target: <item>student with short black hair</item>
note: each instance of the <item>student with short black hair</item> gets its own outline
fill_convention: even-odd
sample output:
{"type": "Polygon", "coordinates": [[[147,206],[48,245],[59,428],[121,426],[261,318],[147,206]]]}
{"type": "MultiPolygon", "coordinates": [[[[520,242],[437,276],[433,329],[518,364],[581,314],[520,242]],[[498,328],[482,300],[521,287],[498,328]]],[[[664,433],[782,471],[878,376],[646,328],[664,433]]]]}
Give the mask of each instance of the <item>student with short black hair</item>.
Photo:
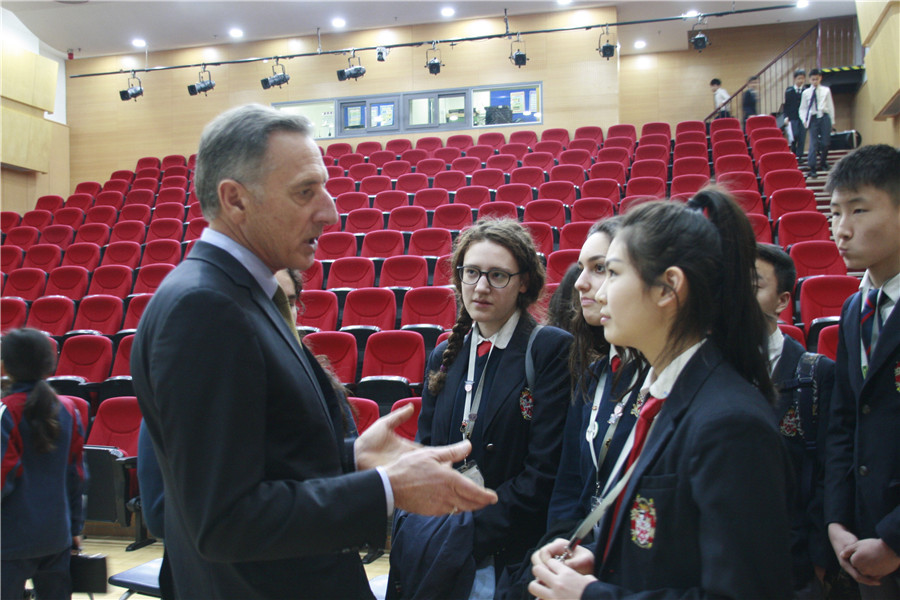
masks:
{"type": "Polygon", "coordinates": [[[791,301],[791,294],[796,278],[796,268],[790,256],[779,247],[771,244],[758,244],[756,264],[756,296],[767,322],[769,334],[767,352],[770,374],[778,395],[776,410],[780,430],[793,464],[797,488],[794,498],[791,534],[795,599],[824,599],[823,581],[826,569],[834,563],[824,524],[822,489],[826,423],[827,416],[834,382],[834,362],[825,356],[809,352],[789,335],[782,333],[778,326],[778,317],[791,301]]]}
{"type": "Polygon", "coordinates": [[[612,508],[599,523],[599,542],[594,551],[557,539],[532,556],[534,580],[528,590],[539,598],[683,597],[784,598],[791,597],[788,457],[778,432],[771,404],[775,397],[761,350],[766,341],[765,320],[753,294],[756,244],[747,216],[726,194],[713,188],[700,191],[687,205],[669,202],[646,203],[629,212],[606,257],[607,278],[597,294],[605,337],[612,344],[637,348],[652,366],[641,387],[640,412],[633,436],[620,456],[627,459],[613,470],[624,475],[610,478],[602,505],[612,508]]]}
{"type": "Polygon", "coordinates": [[[831,172],[825,190],[831,194],[832,230],[838,248],[849,270],[866,270],[859,291],[845,302],[841,314],[836,366],[836,381],[827,437],[825,491],[825,515],[830,541],[842,567],[859,582],[862,598],[897,598],[900,594],[900,478],[900,346],[900,311],[895,309],[900,295],[900,150],[887,145],[864,146],[841,159],[831,172]]]}
{"type": "Polygon", "coordinates": [[[721,80],[717,78],[713,78],[710,82],[710,87],[713,94],[714,102],[714,108],[716,112],[716,118],[727,118],[731,117],[730,105],[727,103],[730,96],[727,91],[723,88],[721,80]]]}
{"type": "Polygon", "coordinates": [[[827,157],[830,141],[830,137],[835,116],[835,108],[830,88],[821,84],[822,74],[819,69],[812,69],[809,74],[810,86],[803,92],[799,112],[809,133],[809,149],[807,161],[809,172],[809,177],[817,178],[817,170],[828,170],[827,157]]]}
{"type": "Polygon", "coordinates": [[[56,368],[55,349],[46,335],[36,330],[22,328],[3,334],[0,362],[4,374],[9,376],[11,383],[0,404],[0,427],[2,431],[2,478],[2,541],[1,597],[5,600],[23,598],[26,580],[32,579],[37,598],[67,598],[71,597],[70,558],[72,548],[80,546],[83,523],[82,498],[84,483],[83,447],[84,433],[77,408],[69,402],[62,402],[45,380],[56,368]]]}
{"type": "Polygon", "coordinates": [[[791,136],[791,149],[796,155],[799,161],[804,153],[806,133],[803,119],[801,119],[799,111],[803,92],[805,88],[806,76],[805,70],[799,69],[793,73],[793,85],[786,89],[784,97],[784,116],[789,121],[789,125],[791,136]]]}

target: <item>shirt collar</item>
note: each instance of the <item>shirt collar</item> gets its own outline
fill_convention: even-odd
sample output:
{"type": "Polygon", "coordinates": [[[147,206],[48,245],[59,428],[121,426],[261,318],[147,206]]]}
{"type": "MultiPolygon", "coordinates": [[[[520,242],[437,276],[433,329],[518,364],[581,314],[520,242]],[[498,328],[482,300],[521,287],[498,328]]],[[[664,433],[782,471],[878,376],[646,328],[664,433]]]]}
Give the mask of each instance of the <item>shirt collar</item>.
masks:
{"type": "Polygon", "coordinates": [[[767,345],[768,353],[768,360],[769,374],[771,376],[782,354],[785,340],[784,335],[780,329],[778,328],[769,336],[767,345]]]}
{"type": "Polygon", "coordinates": [[[274,275],[270,270],[253,252],[230,237],[207,227],[201,234],[200,240],[223,250],[237,260],[251,275],[257,282],[268,297],[273,297],[278,286],[278,283],[274,275]]]}
{"type": "MultiPolygon", "coordinates": [[[[881,288],[881,293],[895,303],[900,295],[900,272],[885,282],[881,288]]],[[[874,286],[870,278],[870,274],[867,270],[862,280],[859,288],[862,292],[865,296],[874,286]]]]}
{"type": "Polygon", "coordinates": [[[518,324],[520,316],[520,311],[516,310],[513,314],[493,336],[486,338],[482,336],[477,323],[473,329],[473,341],[476,345],[485,340],[490,341],[495,348],[500,349],[505,349],[509,342],[518,324]]]}
{"type": "Polygon", "coordinates": [[[704,339],[684,351],[672,360],[657,376],[652,366],[648,373],[641,390],[643,393],[648,390],[650,395],[656,398],[661,399],[667,398],[679,376],[686,365],[706,340],[704,339]]]}

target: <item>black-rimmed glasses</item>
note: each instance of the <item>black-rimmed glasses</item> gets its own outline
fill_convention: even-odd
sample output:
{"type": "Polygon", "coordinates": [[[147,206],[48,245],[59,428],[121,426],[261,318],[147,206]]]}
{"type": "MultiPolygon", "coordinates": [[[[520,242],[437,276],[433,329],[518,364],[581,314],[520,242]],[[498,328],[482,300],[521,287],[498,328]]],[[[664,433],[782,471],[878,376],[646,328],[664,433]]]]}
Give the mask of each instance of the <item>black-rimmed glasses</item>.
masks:
{"type": "Polygon", "coordinates": [[[493,288],[498,289],[503,289],[509,284],[511,277],[522,274],[520,273],[511,273],[498,269],[492,269],[487,271],[483,271],[473,266],[462,265],[457,268],[461,282],[467,285],[476,285],[482,276],[486,276],[488,284],[493,288]]]}

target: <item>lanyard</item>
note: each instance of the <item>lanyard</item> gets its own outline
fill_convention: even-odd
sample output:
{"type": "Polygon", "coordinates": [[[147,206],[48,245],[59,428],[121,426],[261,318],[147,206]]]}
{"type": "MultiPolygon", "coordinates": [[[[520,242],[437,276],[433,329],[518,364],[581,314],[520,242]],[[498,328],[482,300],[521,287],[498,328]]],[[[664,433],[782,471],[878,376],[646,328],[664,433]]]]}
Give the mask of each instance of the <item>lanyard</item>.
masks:
{"type": "Polygon", "coordinates": [[[459,431],[463,434],[463,439],[470,439],[480,405],[481,400],[486,369],[493,349],[493,343],[489,351],[476,388],[473,395],[474,377],[475,365],[477,357],[477,345],[474,330],[470,338],[470,348],[468,364],[467,377],[464,383],[466,393],[462,424],[459,431]]]}
{"type": "Polygon", "coordinates": [[[611,370],[606,370],[600,375],[590,414],[590,423],[585,432],[585,438],[589,447],[591,456],[595,469],[595,491],[594,498],[598,498],[600,493],[600,466],[604,463],[612,439],[623,414],[630,395],[623,398],[616,404],[607,422],[608,426],[601,445],[599,453],[597,453],[593,442],[599,431],[599,425],[596,419],[598,410],[604,396],[607,379],[611,374],[611,370]]]}

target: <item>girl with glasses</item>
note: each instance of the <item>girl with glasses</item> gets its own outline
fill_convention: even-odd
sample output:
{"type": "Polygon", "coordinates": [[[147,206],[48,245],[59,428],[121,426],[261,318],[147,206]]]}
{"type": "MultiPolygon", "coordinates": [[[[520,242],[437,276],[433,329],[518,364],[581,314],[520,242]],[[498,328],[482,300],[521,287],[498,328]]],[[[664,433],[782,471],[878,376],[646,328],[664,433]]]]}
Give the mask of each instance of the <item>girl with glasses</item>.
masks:
{"type": "Polygon", "coordinates": [[[528,230],[512,219],[482,220],[460,234],[451,261],[451,273],[458,300],[458,316],[450,337],[436,348],[428,361],[417,440],[424,445],[441,445],[469,438],[473,448],[465,466],[476,465],[486,487],[496,490],[500,501],[480,511],[435,518],[401,515],[395,520],[388,597],[412,597],[424,589],[444,597],[492,597],[496,579],[507,564],[520,562],[544,533],[548,506],[559,459],[570,386],[566,362],[572,335],[553,327],[543,327],[531,338],[537,324],[527,310],[540,298],[546,274],[528,230]],[[533,379],[526,377],[527,362],[533,364],[533,379]],[[530,342],[530,360],[525,357],[530,342]]]}

